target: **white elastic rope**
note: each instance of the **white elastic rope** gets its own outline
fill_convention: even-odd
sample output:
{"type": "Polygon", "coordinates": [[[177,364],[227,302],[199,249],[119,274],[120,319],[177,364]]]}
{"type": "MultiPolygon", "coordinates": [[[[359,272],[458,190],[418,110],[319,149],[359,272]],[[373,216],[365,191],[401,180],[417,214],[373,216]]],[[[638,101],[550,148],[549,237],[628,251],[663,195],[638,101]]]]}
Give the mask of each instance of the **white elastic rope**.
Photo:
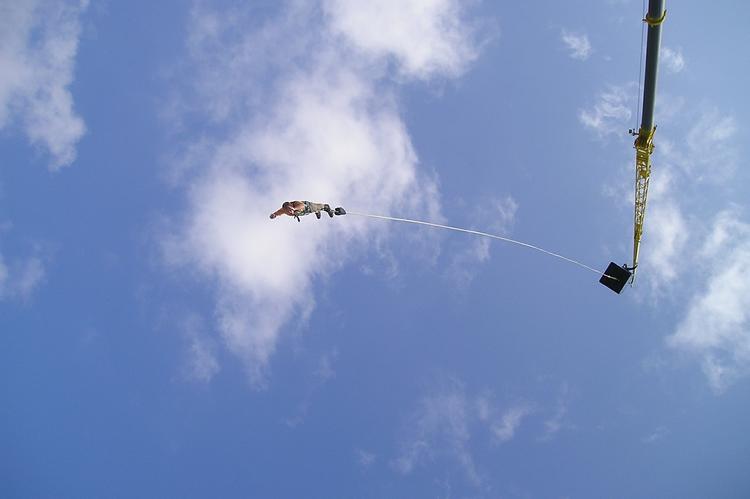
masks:
{"type": "Polygon", "coordinates": [[[579,266],[600,275],[604,275],[609,278],[614,279],[616,278],[609,276],[594,268],[562,255],[552,252],[531,244],[508,238],[483,232],[428,222],[416,220],[386,216],[369,214],[347,211],[347,215],[352,215],[378,219],[389,220],[415,224],[428,226],[462,232],[487,237],[504,241],[510,243],[533,249],[557,258],[561,259],[579,266]]]}

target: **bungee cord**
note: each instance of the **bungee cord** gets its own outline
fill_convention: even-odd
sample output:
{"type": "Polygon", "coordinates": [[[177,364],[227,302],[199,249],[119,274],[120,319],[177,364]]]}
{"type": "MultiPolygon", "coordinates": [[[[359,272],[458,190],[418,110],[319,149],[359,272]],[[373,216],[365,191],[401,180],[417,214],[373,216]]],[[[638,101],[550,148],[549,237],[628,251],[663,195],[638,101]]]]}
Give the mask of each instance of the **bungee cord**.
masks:
{"type": "Polygon", "coordinates": [[[482,236],[507,242],[513,244],[532,249],[563,260],[595,273],[611,279],[615,279],[615,277],[609,276],[594,268],[575,260],[559,254],[528,243],[505,237],[484,232],[440,224],[416,220],[380,215],[369,214],[350,211],[346,211],[347,214],[357,216],[369,218],[395,221],[433,227],[482,236]]]}

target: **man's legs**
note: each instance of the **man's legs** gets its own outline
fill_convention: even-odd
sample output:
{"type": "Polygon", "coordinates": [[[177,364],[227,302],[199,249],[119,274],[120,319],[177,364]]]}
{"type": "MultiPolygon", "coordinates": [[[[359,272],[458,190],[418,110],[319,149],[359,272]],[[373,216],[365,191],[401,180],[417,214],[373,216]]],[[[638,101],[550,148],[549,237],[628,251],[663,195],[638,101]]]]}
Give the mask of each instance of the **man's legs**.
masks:
{"type": "Polygon", "coordinates": [[[320,203],[306,202],[305,203],[311,212],[318,212],[322,210],[324,205],[320,203]]]}
{"type": "Polygon", "coordinates": [[[325,211],[330,215],[328,216],[333,217],[333,211],[328,204],[308,202],[306,202],[307,207],[309,207],[310,211],[314,213],[319,220],[320,216],[320,212],[325,211]]]}

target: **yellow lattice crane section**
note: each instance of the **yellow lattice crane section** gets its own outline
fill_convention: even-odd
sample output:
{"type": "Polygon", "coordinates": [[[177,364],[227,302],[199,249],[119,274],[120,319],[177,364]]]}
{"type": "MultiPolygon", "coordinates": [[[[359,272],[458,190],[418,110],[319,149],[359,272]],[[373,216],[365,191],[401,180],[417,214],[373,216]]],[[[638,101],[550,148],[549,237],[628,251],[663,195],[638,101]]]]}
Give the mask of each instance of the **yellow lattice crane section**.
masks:
{"type": "Polygon", "coordinates": [[[634,144],[636,151],[636,165],[634,215],[634,225],[633,258],[632,266],[633,270],[633,280],[635,275],[635,268],[637,267],[641,240],[643,231],[649,182],[651,170],[651,155],[654,149],[653,139],[656,126],[648,130],[640,129],[634,144]]]}

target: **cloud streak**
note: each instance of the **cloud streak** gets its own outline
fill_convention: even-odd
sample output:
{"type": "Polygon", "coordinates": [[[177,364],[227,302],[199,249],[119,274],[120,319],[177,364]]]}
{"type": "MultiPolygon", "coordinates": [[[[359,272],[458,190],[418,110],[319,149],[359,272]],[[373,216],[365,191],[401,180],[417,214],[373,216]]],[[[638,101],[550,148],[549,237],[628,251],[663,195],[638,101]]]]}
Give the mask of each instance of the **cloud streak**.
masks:
{"type": "Polygon", "coordinates": [[[738,153],[733,140],[737,127],[734,117],[720,114],[716,109],[707,109],[699,114],[694,125],[687,130],[683,139],[674,143],[663,136],[655,153],[644,237],[644,242],[649,249],[644,252],[642,261],[650,271],[647,278],[654,291],[658,292],[677,278],[677,270],[681,262],[702,259],[688,245],[688,241],[706,231],[706,216],[689,210],[690,202],[686,202],[688,194],[694,191],[694,186],[707,183],[720,184],[730,178],[736,169],[738,153]],[[705,177],[703,173],[711,171],[710,177],[705,177]]]}
{"type": "Polygon", "coordinates": [[[43,148],[49,154],[49,168],[55,170],[71,164],[76,158],[76,145],[85,132],[84,121],[74,113],[72,96],[69,89],[72,82],[80,32],[80,18],[88,4],[88,0],[69,1],[43,0],[30,0],[19,2],[6,2],[0,9],[0,122],[0,129],[19,126],[33,146],[43,148]]]}
{"type": "Polygon", "coordinates": [[[203,320],[199,317],[195,315],[190,315],[183,320],[183,334],[186,345],[184,357],[183,374],[184,378],[191,381],[202,383],[209,383],[213,378],[220,371],[220,367],[218,359],[216,342],[206,334],[203,320]]]}
{"type": "Polygon", "coordinates": [[[564,45],[567,50],[569,55],[572,59],[584,61],[588,59],[593,51],[588,37],[585,33],[581,34],[567,31],[564,28],[561,33],[561,38],[564,45]]]}
{"type": "Polygon", "coordinates": [[[581,124],[586,128],[595,132],[601,139],[611,135],[624,134],[632,117],[632,108],[636,101],[636,84],[626,84],[624,85],[609,85],[607,89],[599,93],[592,108],[579,110],[578,117],[581,124]]]}
{"type": "Polygon", "coordinates": [[[677,277],[677,268],[690,234],[683,212],[673,199],[669,200],[652,203],[648,217],[648,229],[647,236],[650,236],[648,241],[649,251],[644,253],[644,261],[650,270],[649,280],[656,289],[673,282],[677,277]]]}
{"type": "Polygon", "coordinates": [[[661,52],[662,60],[665,68],[672,73],[680,73],[685,67],[685,61],[681,49],[672,49],[668,47],[662,47],[661,52]]]}
{"type": "Polygon", "coordinates": [[[46,273],[44,261],[38,250],[35,250],[32,255],[8,260],[0,252],[0,301],[9,300],[14,300],[26,302],[31,298],[33,293],[40,284],[44,281],[46,273]]]}
{"type": "Polygon", "coordinates": [[[453,0],[412,0],[408,1],[392,0],[327,0],[322,4],[329,19],[331,31],[346,38],[348,42],[369,57],[394,60],[401,74],[411,78],[426,79],[434,77],[458,77],[478,55],[478,48],[475,39],[476,32],[465,18],[464,2],[453,0]]]}
{"type": "Polygon", "coordinates": [[[699,262],[708,269],[703,288],[692,297],[686,313],[674,332],[666,341],[670,347],[687,353],[699,359],[704,373],[714,391],[719,394],[740,377],[750,373],[750,282],[746,277],[750,271],[750,225],[742,221],[734,211],[723,211],[715,220],[714,229],[708,236],[699,256],[699,262]]]}
{"type": "MultiPolygon", "coordinates": [[[[507,235],[513,227],[518,204],[510,195],[503,198],[492,198],[479,201],[471,214],[471,219],[477,222],[474,229],[500,235],[507,235]]],[[[446,272],[447,276],[461,289],[466,288],[473,280],[481,264],[490,259],[490,249],[491,241],[487,238],[482,237],[469,239],[467,245],[453,256],[446,272]]]]}
{"type": "Polygon", "coordinates": [[[553,415],[544,422],[544,426],[545,430],[543,436],[539,438],[542,441],[549,441],[558,433],[563,429],[570,426],[565,423],[566,417],[568,412],[569,398],[569,386],[566,381],[561,387],[558,396],[557,405],[553,415]]]}
{"type": "Polygon", "coordinates": [[[462,385],[454,381],[447,386],[433,393],[427,394],[419,401],[417,409],[411,414],[407,425],[408,429],[406,437],[402,440],[398,457],[392,463],[396,470],[403,474],[409,474],[417,467],[441,457],[445,457],[459,465],[468,481],[474,485],[480,484],[480,478],[469,445],[471,434],[470,428],[474,419],[473,408],[466,397],[462,385]]]}
{"type": "Polygon", "coordinates": [[[524,418],[532,412],[531,409],[525,406],[519,406],[517,407],[513,407],[508,410],[499,419],[491,425],[491,431],[495,438],[500,442],[506,442],[512,439],[520,426],[524,418]]]}
{"type": "Polygon", "coordinates": [[[457,380],[451,379],[422,396],[406,420],[404,433],[400,441],[398,455],[390,463],[396,471],[404,475],[410,474],[420,467],[437,465],[456,466],[471,485],[480,487],[485,483],[475,458],[477,436],[484,442],[483,434],[489,434],[492,445],[505,444],[514,438],[525,420],[536,411],[531,405],[520,401],[501,409],[496,406],[491,395],[486,393],[475,397],[467,395],[464,385],[457,380]]]}

